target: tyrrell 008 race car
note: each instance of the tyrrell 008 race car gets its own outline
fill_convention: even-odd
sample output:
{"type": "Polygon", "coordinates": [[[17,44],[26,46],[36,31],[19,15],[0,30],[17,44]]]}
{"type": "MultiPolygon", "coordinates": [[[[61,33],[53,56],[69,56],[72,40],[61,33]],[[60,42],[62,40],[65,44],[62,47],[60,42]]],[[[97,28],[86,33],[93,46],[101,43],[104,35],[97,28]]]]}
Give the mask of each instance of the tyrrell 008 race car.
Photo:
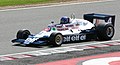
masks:
{"type": "Polygon", "coordinates": [[[53,23],[55,22],[50,22],[52,23],[47,26],[47,27],[37,34],[31,34],[29,30],[24,30],[26,29],[20,30],[18,31],[16,37],[16,39],[13,39],[12,42],[17,42],[24,45],[37,44],[41,45],[47,43],[45,44],[49,44],[53,46],[60,46],[64,43],[77,42],[83,41],[96,40],[111,40],[114,35],[115,29],[114,31],[115,15],[99,14],[93,13],[89,13],[91,14],[85,14],[83,15],[83,19],[81,19],[75,18],[75,15],[71,15],[71,17],[64,16],[60,19],[60,23],[58,24],[53,23]]]}

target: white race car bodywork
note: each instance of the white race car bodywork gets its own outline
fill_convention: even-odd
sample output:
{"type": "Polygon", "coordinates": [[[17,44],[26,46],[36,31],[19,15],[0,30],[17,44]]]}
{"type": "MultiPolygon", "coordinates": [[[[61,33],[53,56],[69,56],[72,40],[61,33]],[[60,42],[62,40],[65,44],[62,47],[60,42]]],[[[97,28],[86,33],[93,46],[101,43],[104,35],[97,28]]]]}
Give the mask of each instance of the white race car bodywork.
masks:
{"type": "Polygon", "coordinates": [[[94,27],[94,26],[95,25],[90,22],[86,20],[80,19],[75,19],[70,23],[68,24],[52,24],[49,26],[47,26],[52,28],[50,29],[55,28],[55,30],[48,31],[44,30],[39,33],[35,35],[29,35],[29,36],[24,42],[24,44],[28,44],[32,43],[40,38],[45,37],[50,37],[50,36],[53,32],[57,33],[61,33],[63,35],[69,35],[74,34],[78,34],[83,30],[85,30],[90,29],[94,27]],[[60,25],[61,27],[57,27],[57,25],[59,26],[60,25]],[[64,31],[64,29],[65,29],[65,30],[64,31]]]}

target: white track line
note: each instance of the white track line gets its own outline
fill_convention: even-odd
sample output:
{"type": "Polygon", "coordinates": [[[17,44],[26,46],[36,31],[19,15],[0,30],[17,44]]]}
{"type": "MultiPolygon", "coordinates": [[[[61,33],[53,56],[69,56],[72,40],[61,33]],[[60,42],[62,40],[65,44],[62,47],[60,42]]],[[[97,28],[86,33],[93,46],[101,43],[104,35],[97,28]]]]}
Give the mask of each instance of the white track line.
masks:
{"type": "Polygon", "coordinates": [[[64,4],[53,5],[45,6],[31,7],[23,8],[11,9],[0,10],[1,11],[11,11],[24,10],[33,9],[44,8],[53,7],[64,6],[71,5],[84,4],[93,3],[102,2],[113,1],[115,0],[106,0],[102,1],[98,1],[88,2],[74,3],[64,4]]]}

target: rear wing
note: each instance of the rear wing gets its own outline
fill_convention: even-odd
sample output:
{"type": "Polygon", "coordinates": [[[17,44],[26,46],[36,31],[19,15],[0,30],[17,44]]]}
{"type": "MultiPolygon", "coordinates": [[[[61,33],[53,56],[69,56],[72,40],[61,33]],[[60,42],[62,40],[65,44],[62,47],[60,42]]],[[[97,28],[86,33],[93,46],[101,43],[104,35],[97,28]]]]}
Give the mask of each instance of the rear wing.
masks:
{"type": "Polygon", "coordinates": [[[83,16],[85,20],[87,20],[91,22],[96,25],[102,23],[111,23],[114,27],[115,23],[115,15],[100,14],[92,13],[90,14],[84,14],[84,16],[83,16]]]}

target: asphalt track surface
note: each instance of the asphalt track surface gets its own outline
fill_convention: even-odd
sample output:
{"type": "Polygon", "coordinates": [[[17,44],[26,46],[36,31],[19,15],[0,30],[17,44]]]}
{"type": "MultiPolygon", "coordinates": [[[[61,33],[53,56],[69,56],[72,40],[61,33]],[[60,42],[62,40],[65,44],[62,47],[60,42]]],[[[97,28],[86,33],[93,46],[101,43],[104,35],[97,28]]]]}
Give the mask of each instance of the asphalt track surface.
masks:
{"type": "MultiPolygon", "coordinates": [[[[115,14],[116,16],[116,21],[115,26],[116,32],[114,38],[113,36],[113,40],[119,40],[120,36],[120,28],[119,30],[120,26],[118,25],[120,25],[119,21],[120,21],[119,17],[120,17],[119,13],[120,9],[119,10],[120,6],[119,5],[120,1],[118,0],[113,0],[115,1],[106,2],[90,3],[84,4],[68,5],[63,6],[49,7],[42,8],[28,9],[8,11],[0,11],[0,35],[1,33],[0,38],[0,55],[16,53],[29,51],[38,50],[46,49],[49,47],[47,46],[43,46],[38,48],[36,47],[22,47],[18,45],[19,46],[12,46],[11,40],[15,38],[15,36],[16,32],[20,29],[28,29],[33,33],[37,33],[50,23],[50,21],[54,20],[57,24],[61,16],[66,15],[66,16],[70,16],[71,13],[75,13],[77,18],[82,18],[82,15],[85,13],[100,13],[115,14]]],[[[77,44],[75,45],[84,44],[86,43],[72,43],[70,44],[63,44],[63,47],[67,46],[71,46],[77,44]]],[[[25,65],[26,65],[29,60],[23,61],[22,60],[20,61],[24,63],[22,64],[24,65],[25,62],[25,65]]],[[[30,63],[33,64],[40,63],[36,61],[36,62],[30,63]]],[[[9,60],[7,64],[6,62],[6,65],[9,64],[9,60]]],[[[120,48],[118,47],[112,47],[115,48],[120,48]]],[[[13,62],[14,63],[10,65],[12,65],[15,63],[13,62]]],[[[33,58],[32,58],[33,60],[35,59],[33,58]]],[[[89,43],[88,41],[87,43],[89,43]]],[[[89,55],[88,53],[87,55],[89,55]]],[[[63,57],[62,59],[64,59],[63,57]]],[[[69,58],[69,55],[68,56],[69,58]]],[[[1,63],[2,65],[2,62],[1,63]]],[[[4,65],[4,62],[3,63],[4,65]]]]}

